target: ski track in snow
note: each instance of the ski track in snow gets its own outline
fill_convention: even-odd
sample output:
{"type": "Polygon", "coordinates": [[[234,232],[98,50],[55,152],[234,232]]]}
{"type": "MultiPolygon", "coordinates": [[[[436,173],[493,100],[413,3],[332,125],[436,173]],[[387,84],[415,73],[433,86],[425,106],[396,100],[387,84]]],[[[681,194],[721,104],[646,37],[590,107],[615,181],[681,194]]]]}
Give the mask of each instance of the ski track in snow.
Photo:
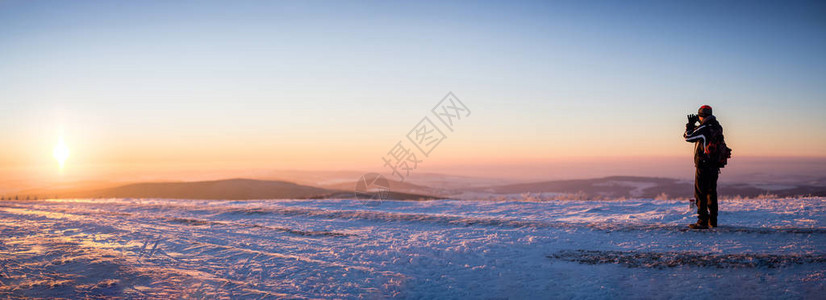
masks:
{"type": "Polygon", "coordinates": [[[560,201],[538,202],[444,200],[429,201],[385,201],[379,204],[350,200],[280,200],[224,201],[146,199],[86,199],[0,202],[0,297],[37,297],[214,298],[223,297],[261,299],[302,298],[668,298],[820,298],[826,291],[826,198],[721,201],[720,228],[706,231],[685,230],[696,218],[685,202],[644,199],[616,201],[560,201]]]}

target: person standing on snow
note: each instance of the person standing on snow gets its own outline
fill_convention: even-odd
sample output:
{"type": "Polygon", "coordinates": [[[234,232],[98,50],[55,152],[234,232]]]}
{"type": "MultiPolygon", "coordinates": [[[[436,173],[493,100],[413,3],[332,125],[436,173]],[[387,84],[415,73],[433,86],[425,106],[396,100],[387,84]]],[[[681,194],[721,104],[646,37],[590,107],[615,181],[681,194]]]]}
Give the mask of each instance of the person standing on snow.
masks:
{"type": "Polygon", "coordinates": [[[707,152],[707,147],[713,135],[718,132],[722,135],[722,128],[716,118],[712,113],[712,109],[709,105],[704,105],[699,108],[697,115],[688,115],[688,121],[684,135],[685,141],[695,143],[694,160],[696,169],[695,176],[695,197],[698,209],[698,222],[688,226],[693,229],[705,229],[717,227],[718,208],[717,193],[717,183],[720,167],[714,162],[710,158],[707,152]],[[699,121],[699,126],[695,125],[699,121]]]}

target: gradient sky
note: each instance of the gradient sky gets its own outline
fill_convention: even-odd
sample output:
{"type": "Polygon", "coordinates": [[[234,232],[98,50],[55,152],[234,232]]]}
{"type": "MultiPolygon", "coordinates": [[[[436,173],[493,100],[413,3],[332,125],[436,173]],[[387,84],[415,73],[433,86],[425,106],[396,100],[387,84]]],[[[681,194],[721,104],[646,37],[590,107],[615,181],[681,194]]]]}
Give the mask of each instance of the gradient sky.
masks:
{"type": "Polygon", "coordinates": [[[459,165],[534,164],[571,159],[625,159],[629,157],[685,157],[690,165],[691,146],[680,139],[686,116],[703,103],[714,107],[736,156],[826,157],[826,6],[823,2],[749,1],[543,1],[534,2],[268,1],[0,1],[0,175],[9,180],[20,177],[91,179],[126,171],[146,175],[165,170],[212,170],[253,168],[382,170],[381,157],[417,123],[450,90],[473,111],[419,169],[459,165]],[[71,152],[62,174],[50,152],[62,136],[71,152]]]}

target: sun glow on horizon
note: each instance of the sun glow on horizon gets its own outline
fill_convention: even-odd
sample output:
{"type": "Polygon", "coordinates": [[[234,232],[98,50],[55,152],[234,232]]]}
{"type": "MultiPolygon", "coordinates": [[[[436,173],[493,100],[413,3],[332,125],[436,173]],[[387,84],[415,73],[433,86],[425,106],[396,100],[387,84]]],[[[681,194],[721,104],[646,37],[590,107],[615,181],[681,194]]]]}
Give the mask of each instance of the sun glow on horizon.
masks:
{"type": "Polygon", "coordinates": [[[63,138],[61,137],[58,142],[58,143],[55,147],[53,153],[54,158],[58,161],[61,172],[64,168],[65,162],[69,156],[69,150],[65,143],[63,138]]]}

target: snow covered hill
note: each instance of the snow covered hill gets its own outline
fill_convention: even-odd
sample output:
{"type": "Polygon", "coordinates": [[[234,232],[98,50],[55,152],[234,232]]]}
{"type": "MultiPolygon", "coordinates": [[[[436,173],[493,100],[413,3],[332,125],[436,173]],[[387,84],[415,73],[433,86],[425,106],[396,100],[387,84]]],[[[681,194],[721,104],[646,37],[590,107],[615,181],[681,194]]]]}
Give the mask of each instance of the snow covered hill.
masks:
{"type": "Polygon", "coordinates": [[[75,298],[109,296],[144,298],[197,297],[274,298],[681,298],[819,298],[826,292],[826,198],[732,200],[721,202],[720,228],[706,231],[684,230],[695,219],[686,202],[649,200],[524,202],[520,201],[386,201],[379,203],[350,200],[290,200],[212,201],[148,199],[92,199],[0,202],[0,297],[54,297],[75,298]]]}

